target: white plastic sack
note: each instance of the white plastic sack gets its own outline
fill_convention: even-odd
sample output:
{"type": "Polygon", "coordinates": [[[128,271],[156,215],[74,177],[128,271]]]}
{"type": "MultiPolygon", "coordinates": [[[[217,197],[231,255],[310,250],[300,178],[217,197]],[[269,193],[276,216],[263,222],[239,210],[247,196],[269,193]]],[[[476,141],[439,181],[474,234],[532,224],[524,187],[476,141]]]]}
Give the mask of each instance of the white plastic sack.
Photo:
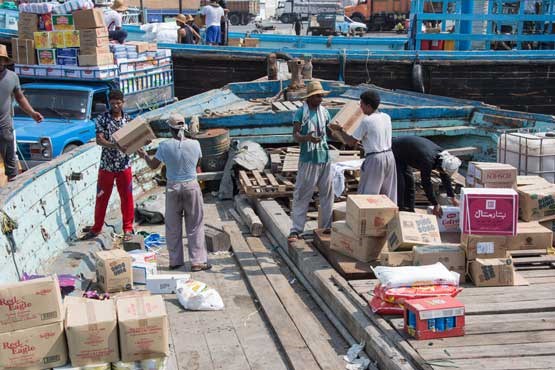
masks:
{"type": "Polygon", "coordinates": [[[439,285],[445,285],[458,286],[459,282],[459,274],[448,270],[440,261],[432,265],[416,266],[390,267],[379,266],[372,269],[382,285],[387,288],[408,287],[416,286],[439,285]]]}
{"type": "Polygon", "coordinates": [[[185,309],[197,311],[214,310],[224,310],[224,305],[223,300],[217,291],[206,284],[202,282],[189,279],[191,280],[177,280],[177,297],[180,303],[185,309]]]}

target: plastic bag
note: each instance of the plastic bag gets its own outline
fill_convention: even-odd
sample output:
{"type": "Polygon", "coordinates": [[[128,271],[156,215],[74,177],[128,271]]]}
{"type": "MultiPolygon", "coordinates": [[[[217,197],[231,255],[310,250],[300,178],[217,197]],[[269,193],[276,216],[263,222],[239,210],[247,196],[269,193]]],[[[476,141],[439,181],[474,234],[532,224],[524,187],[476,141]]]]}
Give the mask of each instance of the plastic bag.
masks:
{"type": "Polygon", "coordinates": [[[369,303],[370,309],[371,307],[372,312],[382,315],[404,315],[404,306],[400,304],[389,303],[384,301],[380,298],[375,295],[369,303]]]}
{"type": "Polygon", "coordinates": [[[193,280],[177,280],[177,297],[180,303],[185,309],[197,311],[210,310],[224,310],[224,305],[223,300],[217,291],[206,284],[202,282],[193,280]]]}
{"type": "Polygon", "coordinates": [[[454,297],[460,293],[463,289],[458,287],[449,285],[438,285],[414,287],[387,288],[379,284],[374,287],[374,295],[377,296],[385,302],[401,304],[408,299],[413,299],[440,296],[449,296],[454,297]]]}
{"type": "Polygon", "coordinates": [[[373,268],[375,274],[382,286],[388,288],[421,286],[440,285],[445,285],[458,286],[460,277],[458,273],[449,271],[440,261],[432,265],[392,267],[380,266],[373,268]]]}

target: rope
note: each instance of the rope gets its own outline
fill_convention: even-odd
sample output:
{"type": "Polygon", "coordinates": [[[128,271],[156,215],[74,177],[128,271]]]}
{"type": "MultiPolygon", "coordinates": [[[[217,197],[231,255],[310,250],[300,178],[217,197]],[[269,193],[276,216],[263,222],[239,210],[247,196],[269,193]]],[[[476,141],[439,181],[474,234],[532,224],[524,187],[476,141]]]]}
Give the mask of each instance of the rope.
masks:
{"type": "Polygon", "coordinates": [[[366,83],[370,83],[371,81],[371,80],[369,72],[368,65],[370,54],[370,49],[367,49],[367,55],[365,64],[365,68],[367,77],[366,83]]]}
{"type": "Polygon", "coordinates": [[[7,239],[9,244],[10,249],[7,251],[11,254],[15,269],[19,280],[21,280],[21,275],[15,259],[15,255],[17,248],[14,237],[13,236],[13,232],[18,226],[17,222],[10,217],[4,210],[0,209],[0,217],[1,215],[0,224],[0,229],[7,239]]]}

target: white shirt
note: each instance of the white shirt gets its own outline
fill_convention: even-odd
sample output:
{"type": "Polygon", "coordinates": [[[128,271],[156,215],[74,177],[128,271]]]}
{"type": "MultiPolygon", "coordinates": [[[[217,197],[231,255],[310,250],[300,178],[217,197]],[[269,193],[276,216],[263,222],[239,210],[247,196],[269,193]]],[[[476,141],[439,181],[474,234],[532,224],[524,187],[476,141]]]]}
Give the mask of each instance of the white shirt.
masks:
{"type": "Polygon", "coordinates": [[[377,111],[369,115],[364,117],[352,136],[362,143],[365,153],[366,154],[390,150],[392,145],[392,132],[391,119],[388,114],[377,111]]]}
{"type": "Polygon", "coordinates": [[[220,26],[221,22],[221,18],[224,16],[224,10],[221,6],[215,7],[211,5],[207,5],[202,8],[201,13],[202,14],[206,16],[205,24],[206,22],[206,27],[216,26],[220,26]]]}
{"type": "Polygon", "coordinates": [[[116,11],[111,9],[111,10],[106,11],[104,14],[104,20],[107,27],[108,31],[115,31],[117,27],[118,28],[122,28],[122,15],[116,11]]]}

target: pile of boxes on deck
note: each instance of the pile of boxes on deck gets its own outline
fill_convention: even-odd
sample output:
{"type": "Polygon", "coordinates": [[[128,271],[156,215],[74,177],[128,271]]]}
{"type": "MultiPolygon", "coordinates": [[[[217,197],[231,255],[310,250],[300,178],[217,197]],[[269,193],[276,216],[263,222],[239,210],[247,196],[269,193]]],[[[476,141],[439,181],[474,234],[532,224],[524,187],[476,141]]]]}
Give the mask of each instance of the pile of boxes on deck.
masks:
{"type": "Polygon", "coordinates": [[[467,187],[462,189],[460,207],[443,207],[442,218],[423,213],[399,212],[395,204],[383,195],[349,195],[346,204],[336,206],[331,234],[331,249],[360,261],[398,268],[401,275],[404,266],[428,267],[439,262],[461,279],[455,284],[403,284],[393,287],[385,287],[382,281],[375,287],[370,305],[375,312],[390,314],[404,314],[407,330],[419,339],[463,334],[463,330],[456,329],[465,324],[458,314],[445,318],[440,312],[457,312],[464,316],[464,306],[454,298],[460,291],[457,284],[469,276],[475,286],[504,286],[527,284],[515,271],[511,251],[529,249],[548,251],[552,248],[555,225],[555,185],[537,176],[517,176],[517,170],[510,165],[497,163],[470,162],[467,176],[467,187]],[[439,320],[433,323],[428,322],[430,333],[423,335],[421,319],[427,315],[439,320]],[[440,311],[434,313],[423,313],[435,307],[440,311]]]}
{"type": "Polygon", "coordinates": [[[53,7],[51,3],[21,4],[18,25],[18,38],[12,38],[12,51],[16,64],[16,72],[24,76],[55,77],[93,79],[121,78],[120,87],[124,92],[139,91],[143,89],[165,85],[172,81],[171,62],[171,51],[167,49],[158,49],[156,44],[136,41],[123,44],[111,44],[104,20],[103,11],[98,8],[93,8],[92,2],[83,0],[71,0],[53,7]]]}
{"type": "Polygon", "coordinates": [[[260,44],[260,40],[256,38],[228,38],[228,46],[241,47],[258,47],[260,44]]]}

